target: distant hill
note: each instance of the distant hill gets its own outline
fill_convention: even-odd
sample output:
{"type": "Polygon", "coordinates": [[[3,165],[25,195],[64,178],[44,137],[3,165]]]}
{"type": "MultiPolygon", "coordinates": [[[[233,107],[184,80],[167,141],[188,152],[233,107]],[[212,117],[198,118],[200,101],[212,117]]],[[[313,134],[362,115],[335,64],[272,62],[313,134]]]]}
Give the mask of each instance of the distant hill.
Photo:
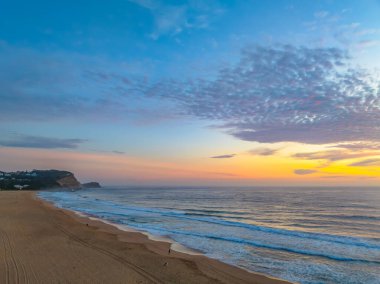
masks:
{"type": "Polygon", "coordinates": [[[12,190],[17,189],[34,190],[38,190],[48,188],[66,188],[77,189],[81,188],[81,185],[76,178],[73,173],[67,171],[55,170],[35,170],[28,172],[29,171],[4,172],[0,171],[0,190],[12,190]]]}
{"type": "Polygon", "coordinates": [[[101,188],[100,184],[97,182],[89,182],[87,183],[83,183],[82,186],[84,188],[101,188]]]}

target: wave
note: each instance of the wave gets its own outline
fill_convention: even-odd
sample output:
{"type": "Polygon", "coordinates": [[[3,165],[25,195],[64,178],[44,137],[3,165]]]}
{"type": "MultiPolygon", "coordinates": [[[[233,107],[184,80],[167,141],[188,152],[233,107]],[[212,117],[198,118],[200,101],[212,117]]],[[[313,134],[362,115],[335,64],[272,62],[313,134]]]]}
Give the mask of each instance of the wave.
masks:
{"type": "MultiPolygon", "coordinates": [[[[197,214],[201,213],[208,214],[223,214],[240,215],[248,215],[248,213],[244,212],[239,212],[231,211],[221,210],[197,209],[183,209],[184,211],[189,212],[196,212],[197,214]]],[[[187,213],[190,214],[194,214],[192,213],[187,213]]]]}
{"type": "MultiPolygon", "coordinates": [[[[343,236],[319,233],[315,233],[273,228],[269,227],[250,224],[219,219],[212,217],[201,216],[195,217],[191,217],[188,213],[179,211],[171,212],[159,209],[126,206],[118,205],[113,203],[105,202],[106,204],[115,208],[146,213],[154,213],[163,216],[189,220],[193,221],[210,223],[224,226],[244,228],[253,231],[257,231],[267,233],[280,235],[288,237],[293,237],[327,242],[339,244],[366,248],[380,250],[380,245],[371,243],[369,243],[370,240],[363,239],[352,237],[343,236]]],[[[128,216],[127,214],[107,211],[99,211],[98,214],[112,214],[120,216],[128,216]]]]}
{"type": "Polygon", "coordinates": [[[160,198],[166,202],[148,200],[150,196],[156,197],[156,193],[149,193],[132,192],[131,196],[127,196],[125,192],[110,193],[103,190],[102,192],[84,191],[73,193],[39,193],[40,196],[53,202],[60,207],[78,211],[90,216],[96,217],[115,224],[120,224],[155,235],[165,235],[182,244],[202,251],[207,255],[238,266],[295,282],[310,283],[321,282],[321,274],[326,283],[378,283],[380,260],[380,238],[377,239],[375,222],[380,215],[375,211],[361,211],[356,215],[350,210],[339,210],[334,206],[333,210],[318,208],[309,210],[307,214],[299,214],[298,209],[286,220],[281,216],[282,208],[276,209],[266,205],[265,201],[257,210],[261,210],[257,216],[252,214],[256,211],[246,205],[240,208],[233,201],[210,203],[202,198],[196,201],[190,193],[189,202],[180,204],[181,196],[172,199],[160,198]],[[277,227],[272,221],[289,226],[287,227],[277,227]],[[320,225],[315,229],[304,228],[313,224],[320,225]],[[339,224],[349,224],[352,219],[353,226],[339,224]],[[356,224],[369,223],[365,226],[356,224]],[[336,222],[333,226],[328,222],[336,222]],[[366,235],[366,227],[370,234],[366,235]],[[352,230],[360,230],[359,234],[352,230]],[[297,228],[297,223],[303,226],[297,228]]]}
{"type": "Polygon", "coordinates": [[[341,256],[309,250],[301,249],[295,249],[283,246],[271,244],[266,244],[261,242],[244,239],[240,238],[228,237],[224,237],[212,234],[204,234],[193,232],[177,230],[172,230],[147,226],[135,226],[138,230],[156,231],[161,232],[167,234],[173,234],[190,236],[217,240],[230,242],[249,245],[251,246],[269,249],[276,250],[305,255],[321,257],[326,258],[337,261],[358,262],[368,263],[375,264],[380,264],[380,260],[373,260],[354,258],[341,256]]]}
{"type": "Polygon", "coordinates": [[[321,214],[314,214],[313,217],[324,218],[332,218],[348,220],[355,220],[374,221],[380,221],[380,217],[374,216],[355,215],[341,215],[325,214],[327,215],[321,214]]]}
{"type": "MultiPolygon", "coordinates": [[[[108,201],[93,200],[95,205],[103,205],[111,207],[112,209],[108,211],[96,211],[97,214],[110,214],[122,217],[126,217],[129,215],[127,214],[114,211],[117,209],[147,213],[152,213],[167,217],[214,224],[223,226],[243,228],[252,231],[256,231],[265,233],[281,235],[287,237],[293,237],[312,240],[351,246],[380,250],[380,244],[370,243],[370,240],[362,238],[351,237],[327,234],[298,231],[274,228],[270,227],[225,220],[214,217],[198,216],[192,217],[191,213],[176,210],[170,211],[160,209],[130,206],[127,206],[108,201]]],[[[90,202],[92,201],[86,198],[86,202],[90,202]]],[[[226,211],[218,210],[221,212],[228,212],[226,211]]],[[[65,195],[68,193],[60,193],[65,195]]],[[[197,209],[191,209],[195,211],[197,209]]],[[[83,198],[84,196],[79,195],[83,198]]]]}
{"type": "MultiPolygon", "coordinates": [[[[343,236],[319,233],[315,233],[298,231],[294,231],[269,227],[224,220],[213,217],[201,216],[196,215],[193,213],[189,213],[178,211],[168,211],[160,209],[139,207],[121,205],[113,202],[96,200],[97,205],[103,204],[112,208],[111,210],[107,211],[93,209],[75,208],[77,210],[97,215],[103,215],[102,217],[113,215],[124,218],[129,216],[129,214],[114,211],[115,209],[119,209],[127,211],[133,211],[145,213],[153,213],[162,216],[174,218],[214,224],[223,226],[243,228],[248,230],[280,235],[287,237],[293,237],[338,244],[349,246],[354,246],[363,248],[380,250],[380,245],[371,243],[369,243],[370,240],[363,239],[352,237],[343,236]]],[[[91,202],[88,198],[85,202],[91,202]]]]}

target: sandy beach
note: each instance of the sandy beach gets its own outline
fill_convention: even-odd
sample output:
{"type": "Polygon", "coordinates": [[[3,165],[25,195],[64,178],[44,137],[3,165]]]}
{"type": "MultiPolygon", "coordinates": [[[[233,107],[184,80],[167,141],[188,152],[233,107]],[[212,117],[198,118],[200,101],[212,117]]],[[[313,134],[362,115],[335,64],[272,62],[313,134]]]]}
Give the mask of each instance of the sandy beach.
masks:
{"type": "Polygon", "coordinates": [[[151,240],[143,234],[136,232],[125,232],[105,223],[78,216],[71,212],[59,209],[37,198],[33,192],[9,191],[0,194],[0,283],[289,283],[243,270],[200,255],[191,255],[172,250],[169,255],[170,243],[151,240]]]}

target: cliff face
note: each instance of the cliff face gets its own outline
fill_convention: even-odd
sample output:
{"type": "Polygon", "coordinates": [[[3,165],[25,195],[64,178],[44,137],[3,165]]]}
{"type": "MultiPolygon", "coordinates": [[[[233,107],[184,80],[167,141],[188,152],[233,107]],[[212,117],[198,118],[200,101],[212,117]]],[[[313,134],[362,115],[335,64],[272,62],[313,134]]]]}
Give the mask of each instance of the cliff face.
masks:
{"type": "Polygon", "coordinates": [[[76,189],[81,188],[81,184],[78,181],[73,174],[72,175],[61,178],[56,181],[59,185],[60,187],[65,188],[71,188],[76,189]]]}

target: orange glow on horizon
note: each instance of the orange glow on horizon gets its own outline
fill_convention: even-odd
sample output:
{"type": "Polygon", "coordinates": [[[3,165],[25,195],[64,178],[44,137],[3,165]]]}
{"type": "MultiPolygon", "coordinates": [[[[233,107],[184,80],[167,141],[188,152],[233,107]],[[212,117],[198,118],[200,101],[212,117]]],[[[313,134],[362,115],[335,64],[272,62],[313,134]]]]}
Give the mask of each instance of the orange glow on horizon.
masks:
{"type": "MultiPolygon", "coordinates": [[[[42,169],[53,168],[68,170],[74,172],[82,181],[97,180],[109,184],[138,183],[152,182],[184,184],[194,182],[203,183],[221,182],[241,184],[282,184],[286,182],[292,184],[334,184],[355,182],[375,185],[379,182],[380,172],[380,167],[353,167],[348,165],[358,160],[352,159],[333,162],[323,166],[321,160],[312,160],[298,159],[291,156],[288,149],[274,155],[265,156],[246,154],[241,154],[229,159],[189,158],[162,161],[157,159],[149,159],[124,155],[125,154],[87,152],[17,148],[2,148],[0,150],[0,159],[6,171],[40,168],[42,169]],[[300,175],[294,172],[298,169],[310,170],[310,173],[300,175]]],[[[314,146],[303,145],[298,151],[315,150],[314,146]]]]}

